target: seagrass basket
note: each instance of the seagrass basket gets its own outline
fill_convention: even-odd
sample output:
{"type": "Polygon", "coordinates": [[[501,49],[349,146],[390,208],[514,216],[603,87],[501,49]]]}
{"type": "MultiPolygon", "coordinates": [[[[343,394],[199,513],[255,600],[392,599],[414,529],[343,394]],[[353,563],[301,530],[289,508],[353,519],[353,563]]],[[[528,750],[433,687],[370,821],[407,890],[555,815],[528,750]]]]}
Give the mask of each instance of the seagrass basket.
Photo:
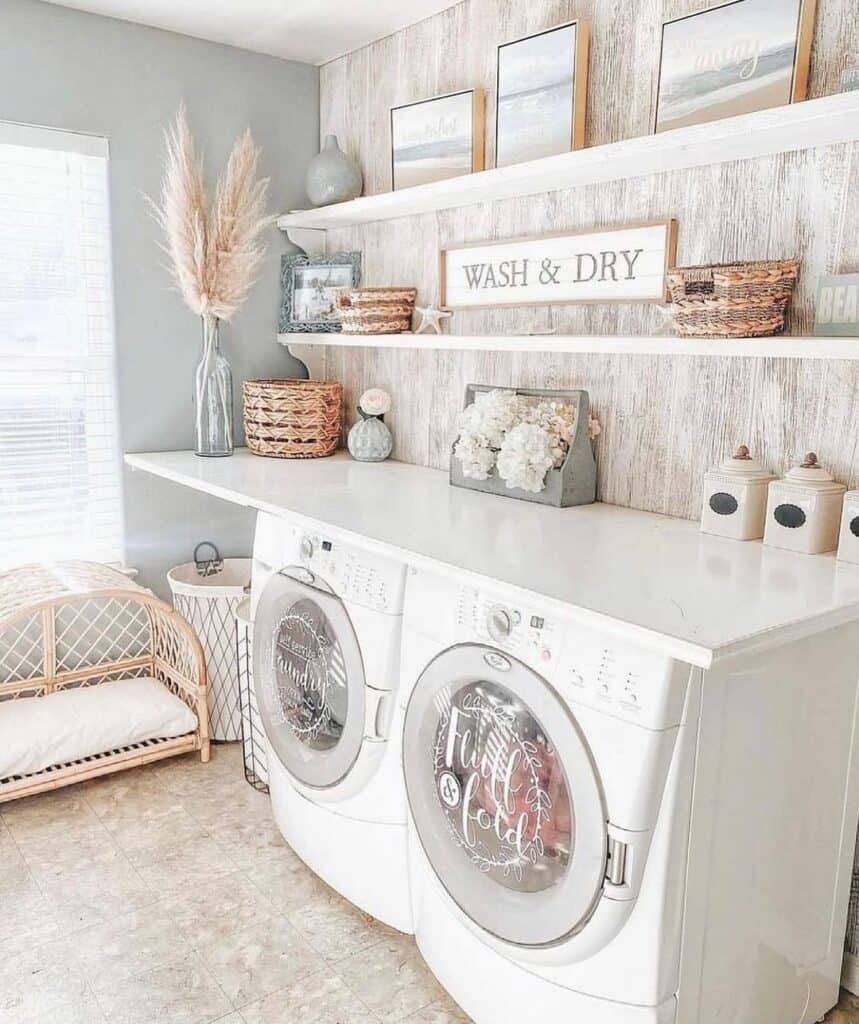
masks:
{"type": "Polygon", "coordinates": [[[674,320],[679,335],[686,337],[761,337],[784,333],[786,314],[798,276],[800,263],[796,260],[697,266],[672,269],[666,277],[674,309],[674,320]]]}
{"type": "Polygon", "coordinates": [[[336,451],[341,436],[342,386],[339,382],[295,379],[262,379],[245,381],[243,385],[244,423],[247,447],[257,455],[279,458],[316,458],[330,456],[336,451]]]}
{"type": "Polygon", "coordinates": [[[417,290],[409,287],[391,287],[387,288],[369,288],[351,289],[342,300],[340,310],[341,332],[347,334],[384,334],[410,332],[417,290]]]}

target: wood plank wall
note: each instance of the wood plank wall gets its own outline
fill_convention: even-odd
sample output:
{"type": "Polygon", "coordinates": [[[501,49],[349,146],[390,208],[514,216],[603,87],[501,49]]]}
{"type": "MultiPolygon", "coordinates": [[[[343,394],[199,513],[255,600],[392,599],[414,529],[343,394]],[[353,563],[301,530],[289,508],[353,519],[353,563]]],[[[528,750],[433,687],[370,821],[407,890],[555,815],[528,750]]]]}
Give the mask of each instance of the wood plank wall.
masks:
{"type": "MultiPolygon", "coordinates": [[[[466,383],[587,388],[604,428],[597,447],[601,500],[691,518],[698,518],[702,473],[741,442],[747,442],[772,470],[781,472],[805,451],[814,448],[841,481],[859,486],[859,363],[708,358],[329,349],[325,356],[325,373],[344,382],[350,414],[362,389],[373,384],[390,390],[395,407],[388,419],[396,439],[395,458],[444,469],[466,383]]],[[[551,193],[331,232],[328,250],[362,250],[366,285],[417,284],[421,303],[437,294],[437,249],[448,244],[671,216],[678,218],[680,264],[801,255],[804,271],[789,330],[796,335],[811,332],[816,284],[821,273],[859,270],[859,145],[854,144],[551,193]]],[[[487,89],[487,166],[492,166],[496,44],[579,16],[592,24],[588,140],[592,146],[649,132],[653,116],[661,24],[664,20],[711,6],[704,0],[571,0],[465,0],[449,10],[326,65],[321,74],[321,132],[333,131],[362,164],[368,193],[390,188],[388,109],[393,105],[473,85],[487,89]]],[[[451,333],[492,334],[551,329],[569,334],[649,334],[665,330],[664,313],[648,306],[560,306],[538,309],[459,312],[451,320],[451,333]]],[[[838,91],[842,69],[858,63],[859,0],[819,0],[811,80],[812,97],[838,91]]]]}

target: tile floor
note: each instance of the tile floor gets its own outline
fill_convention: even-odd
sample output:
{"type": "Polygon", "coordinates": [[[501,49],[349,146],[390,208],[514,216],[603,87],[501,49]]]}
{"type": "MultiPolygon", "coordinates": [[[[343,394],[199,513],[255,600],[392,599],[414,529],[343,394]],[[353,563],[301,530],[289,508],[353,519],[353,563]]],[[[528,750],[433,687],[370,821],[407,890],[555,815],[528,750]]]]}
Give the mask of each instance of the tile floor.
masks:
{"type": "MultiPolygon", "coordinates": [[[[271,819],[267,797],[255,792],[243,780],[238,746],[215,746],[210,765],[186,757],[0,807],[0,1021],[4,1024],[389,1024],[469,1024],[426,969],[412,941],[357,911],[316,878],[283,843],[271,819]]],[[[859,1001],[846,996],[830,1024],[859,1024],[859,1001]]]]}

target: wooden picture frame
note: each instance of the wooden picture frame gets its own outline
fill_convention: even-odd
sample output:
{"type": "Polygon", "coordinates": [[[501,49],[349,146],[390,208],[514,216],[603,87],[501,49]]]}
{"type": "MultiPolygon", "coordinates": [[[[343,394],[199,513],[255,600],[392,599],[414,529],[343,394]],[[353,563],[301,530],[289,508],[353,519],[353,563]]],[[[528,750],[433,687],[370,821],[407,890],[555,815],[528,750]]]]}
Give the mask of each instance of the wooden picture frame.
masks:
{"type": "MultiPolygon", "coordinates": [[[[735,7],[737,16],[752,9],[743,5],[755,4],[756,0],[725,0],[725,2],[662,23],[659,67],[653,123],[653,132],[658,133],[691,124],[703,124],[755,110],[770,109],[788,103],[800,102],[807,99],[811,56],[817,0],[797,0],[797,9],[794,50],[790,84],[786,98],[782,103],[750,102],[748,97],[734,99],[734,109],[730,109],[730,100],[725,100],[711,104],[717,112],[721,107],[723,112],[707,116],[703,112],[698,116],[675,117],[663,122],[666,49],[666,32],[673,27],[691,24],[696,21],[702,25],[708,16],[719,15],[735,7]]],[[[751,47],[745,59],[755,59],[756,66],[762,54],[759,47],[751,47]]],[[[736,51],[727,40],[725,51],[733,55],[736,51]]],[[[711,47],[710,56],[713,61],[720,51],[711,47]]],[[[765,94],[766,89],[762,84],[760,91],[765,94]]],[[[703,76],[707,71],[700,71],[698,75],[703,76]]],[[[694,75],[690,73],[689,80],[693,81],[694,75]]],[[[742,57],[732,62],[739,63],[742,57]]]]}
{"type": "Polygon", "coordinates": [[[495,167],[502,167],[582,148],[585,144],[590,36],[590,23],[583,19],[577,19],[500,44],[497,48],[496,64],[495,117],[495,167]],[[564,146],[552,146],[533,155],[524,155],[511,159],[504,159],[501,142],[502,108],[502,58],[511,53],[512,49],[532,42],[548,41],[548,37],[565,32],[571,29],[575,30],[570,51],[570,77],[572,84],[572,94],[570,103],[568,144],[564,146]]]}
{"type": "MultiPolygon", "coordinates": [[[[485,93],[479,89],[467,89],[431,97],[417,101],[392,107],[390,113],[391,169],[391,187],[393,191],[484,170],[485,164],[485,93]],[[423,112],[428,126],[430,117],[455,117],[461,122],[457,127],[469,129],[468,152],[464,159],[455,155],[456,138],[446,140],[450,148],[447,155],[443,156],[443,138],[436,143],[442,152],[434,159],[446,159],[450,166],[450,173],[443,167],[434,170],[430,167],[421,169],[401,159],[399,165],[399,182],[397,151],[398,136],[401,141],[404,129],[403,118],[406,112],[423,112]]],[[[426,156],[426,162],[433,158],[426,156]]]]}
{"type": "Polygon", "coordinates": [[[597,227],[503,240],[487,240],[442,248],[439,253],[439,294],[441,307],[454,310],[581,304],[664,303],[668,301],[667,274],[676,264],[678,222],[672,218],[605,227],[597,227]],[[633,265],[607,261],[613,250],[594,247],[576,250],[575,239],[598,239],[613,235],[620,241],[622,235],[642,235],[643,242],[648,232],[655,237],[664,232],[664,240],[648,253],[645,262],[650,267],[649,280],[659,275],[659,288],[632,287],[631,282],[639,280],[632,275],[638,257],[633,257],[633,265]],[[584,259],[597,260],[595,253],[599,254],[595,272],[603,275],[598,284],[606,284],[609,270],[626,267],[630,276],[624,281],[615,277],[613,283],[621,287],[583,289],[583,297],[575,296],[576,285],[590,283],[596,273],[586,282],[581,276],[584,259]],[[464,265],[452,254],[498,249],[498,263],[492,275],[496,283],[487,286],[485,271],[480,271],[480,284],[473,284],[483,263],[464,265]],[[452,265],[454,272],[467,266],[468,287],[475,292],[489,292],[479,301],[465,303],[461,301],[463,285],[459,284],[454,295],[450,280],[452,265]],[[571,252],[560,259],[569,262],[569,270],[575,265],[579,281],[568,274],[569,280],[552,279],[554,261],[565,249],[563,244],[567,239],[571,242],[571,252]],[[559,286],[557,296],[549,296],[554,284],[559,286]],[[529,261],[523,278],[522,260],[529,261]],[[505,271],[500,270],[503,262],[509,263],[505,271]],[[509,265],[515,258],[517,265],[511,269],[509,265]],[[500,282],[506,272],[507,283],[500,282]],[[548,270],[542,260],[550,261],[548,270]]]}

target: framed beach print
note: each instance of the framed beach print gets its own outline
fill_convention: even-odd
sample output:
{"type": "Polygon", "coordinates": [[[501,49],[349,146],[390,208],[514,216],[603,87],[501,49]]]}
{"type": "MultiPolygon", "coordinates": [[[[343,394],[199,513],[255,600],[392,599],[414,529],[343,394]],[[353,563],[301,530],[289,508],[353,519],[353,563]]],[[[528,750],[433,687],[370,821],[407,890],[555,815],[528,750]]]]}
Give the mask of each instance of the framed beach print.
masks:
{"type": "Polygon", "coordinates": [[[391,108],[392,188],[396,190],[484,170],[484,93],[480,90],[467,90],[391,108]]]}
{"type": "Polygon", "coordinates": [[[340,301],[346,292],[360,284],[361,270],[361,254],[356,251],[323,256],[283,255],[281,263],[281,305],[278,333],[333,333],[341,330],[340,313],[340,301]]]}
{"type": "Polygon", "coordinates": [[[806,98],[816,0],[734,0],[663,24],[663,31],[655,131],[660,132],[788,104],[806,98]]]}
{"type": "Polygon", "coordinates": [[[589,24],[579,20],[500,45],[497,52],[497,86],[495,164],[499,167],[567,152],[584,146],[589,42],[589,24]]]}

